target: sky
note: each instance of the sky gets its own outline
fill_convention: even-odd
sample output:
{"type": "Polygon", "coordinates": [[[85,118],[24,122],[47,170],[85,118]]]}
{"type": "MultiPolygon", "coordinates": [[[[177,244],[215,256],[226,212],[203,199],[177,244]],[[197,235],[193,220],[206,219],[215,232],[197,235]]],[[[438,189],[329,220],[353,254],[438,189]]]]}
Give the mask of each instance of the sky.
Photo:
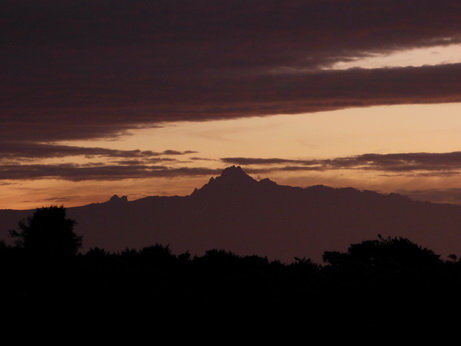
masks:
{"type": "Polygon", "coordinates": [[[1,74],[0,87],[0,209],[30,209],[50,205],[76,206],[105,201],[115,194],[127,196],[129,200],[156,195],[187,195],[229,166],[238,165],[256,179],[269,178],[280,184],[305,187],[318,184],[404,194],[415,199],[444,203],[461,203],[461,2],[457,0],[174,0],[2,0],[0,15],[1,74]]]}

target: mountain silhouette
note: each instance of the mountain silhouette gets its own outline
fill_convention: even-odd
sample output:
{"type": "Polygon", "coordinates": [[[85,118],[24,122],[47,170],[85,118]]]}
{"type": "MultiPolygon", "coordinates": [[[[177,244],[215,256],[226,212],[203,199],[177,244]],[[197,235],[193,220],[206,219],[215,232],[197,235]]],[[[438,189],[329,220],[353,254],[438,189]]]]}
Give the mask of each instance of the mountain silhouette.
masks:
{"type": "Polygon", "coordinates": [[[209,182],[199,189],[195,189],[191,196],[193,198],[216,198],[220,199],[222,198],[227,199],[231,196],[242,198],[250,198],[255,193],[259,193],[264,189],[268,190],[272,186],[277,186],[277,184],[267,179],[262,180],[258,182],[243,171],[243,169],[239,166],[232,166],[223,170],[220,176],[215,178],[214,177],[210,178],[209,182]]]}
{"type": "MultiPolygon", "coordinates": [[[[127,197],[114,195],[107,202],[67,208],[67,216],[77,221],[75,232],[83,237],[83,251],[96,247],[111,251],[121,251],[128,248],[140,248],[157,243],[168,245],[176,254],[188,251],[192,254],[200,255],[211,249],[223,249],[241,255],[258,255],[288,263],[296,258],[308,258],[320,263],[323,251],[345,251],[350,244],[382,236],[405,237],[432,250],[443,257],[461,252],[461,206],[414,201],[405,196],[394,194],[382,194],[372,191],[362,191],[352,188],[336,188],[320,185],[305,188],[279,185],[268,179],[256,180],[247,174],[238,166],[232,166],[223,170],[220,176],[211,178],[207,183],[187,196],[153,196],[128,202],[127,197]]],[[[34,211],[0,210],[0,230],[6,234],[8,229],[15,228],[20,219],[29,215],[34,211]]]]}

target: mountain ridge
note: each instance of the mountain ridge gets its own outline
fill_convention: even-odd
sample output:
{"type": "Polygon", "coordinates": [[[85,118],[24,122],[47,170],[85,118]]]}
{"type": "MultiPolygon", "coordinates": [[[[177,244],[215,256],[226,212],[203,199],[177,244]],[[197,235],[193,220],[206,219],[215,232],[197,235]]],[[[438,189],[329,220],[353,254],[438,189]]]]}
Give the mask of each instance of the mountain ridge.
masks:
{"type": "MultiPolygon", "coordinates": [[[[350,244],[369,239],[375,239],[377,235],[405,237],[444,256],[461,251],[461,206],[444,205],[427,202],[413,201],[409,197],[397,194],[384,194],[367,190],[361,191],[351,187],[339,188],[317,185],[304,188],[280,185],[268,179],[256,180],[244,172],[240,166],[232,166],[223,170],[220,176],[212,178],[199,189],[186,196],[151,196],[131,201],[125,196],[114,195],[106,202],[67,208],[68,216],[78,221],[74,231],[83,236],[84,251],[96,246],[110,251],[120,251],[127,248],[139,248],[157,243],[169,245],[174,252],[188,252],[199,255],[210,249],[222,249],[245,255],[258,255],[287,262],[304,257],[320,262],[323,251],[346,250],[350,244]]],[[[25,217],[33,211],[0,211],[0,226],[2,230],[10,229],[17,225],[20,216],[25,217]]]]}

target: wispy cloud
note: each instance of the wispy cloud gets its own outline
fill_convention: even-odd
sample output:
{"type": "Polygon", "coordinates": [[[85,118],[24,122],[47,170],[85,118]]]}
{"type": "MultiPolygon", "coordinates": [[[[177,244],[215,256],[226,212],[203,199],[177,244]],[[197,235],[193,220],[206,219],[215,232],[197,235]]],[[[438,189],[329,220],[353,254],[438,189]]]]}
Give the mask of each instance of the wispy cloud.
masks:
{"type": "Polygon", "coordinates": [[[277,158],[246,158],[242,157],[228,158],[221,158],[222,161],[229,164],[268,166],[279,165],[271,170],[305,171],[320,170],[318,171],[345,169],[362,170],[372,170],[397,173],[404,172],[423,174],[450,174],[457,173],[461,168],[461,152],[451,152],[449,153],[418,153],[364,154],[355,156],[318,160],[297,160],[277,158]]]}
{"type": "MultiPolygon", "coordinates": [[[[72,146],[51,144],[27,142],[0,142],[0,160],[31,159],[58,158],[76,156],[82,156],[88,158],[98,157],[115,158],[132,158],[155,159],[162,155],[169,156],[176,156],[197,153],[196,151],[187,150],[187,151],[166,150],[161,152],[154,152],[149,150],[145,151],[141,150],[119,150],[95,147],[88,147],[72,146]]],[[[168,158],[162,158],[165,160],[168,158]]]]}
{"type": "Polygon", "coordinates": [[[4,165],[0,166],[0,179],[9,180],[49,179],[52,178],[72,181],[95,180],[111,180],[140,179],[156,177],[198,176],[219,174],[221,170],[207,168],[187,167],[174,168],[165,166],[143,165],[138,163],[126,165],[115,165],[100,163],[94,163],[90,164],[39,164],[29,165],[25,164],[11,165],[4,165]]]}
{"type": "Polygon", "coordinates": [[[198,152],[196,151],[189,150],[185,151],[167,150],[166,150],[161,154],[166,155],[177,155],[194,154],[198,152]]]}
{"type": "Polygon", "coordinates": [[[45,199],[46,202],[61,203],[67,202],[72,200],[73,199],[77,197],[78,196],[63,196],[59,197],[52,197],[45,199]]]}
{"type": "MultiPolygon", "coordinates": [[[[453,152],[449,153],[407,153],[385,154],[366,154],[354,156],[317,160],[303,160],[276,158],[247,158],[243,157],[225,158],[220,160],[227,165],[235,164],[242,165],[248,174],[256,174],[280,171],[317,171],[352,170],[375,171],[384,175],[390,174],[395,175],[407,174],[423,176],[443,176],[461,174],[461,152],[453,152]]],[[[141,179],[152,177],[164,177],[211,176],[220,174],[222,168],[191,167],[182,164],[170,166],[159,164],[163,159],[149,161],[133,159],[134,160],[120,160],[113,162],[92,162],[81,164],[72,163],[56,164],[5,164],[0,166],[0,179],[8,180],[41,179],[53,178],[73,181],[92,180],[108,180],[141,179]]]]}
{"type": "Polygon", "coordinates": [[[195,161],[217,161],[217,159],[214,159],[202,157],[190,157],[190,160],[195,161]]]}
{"type": "Polygon", "coordinates": [[[452,152],[448,153],[408,153],[386,154],[366,154],[348,158],[343,158],[332,160],[330,164],[333,167],[345,168],[350,167],[360,167],[364,169],[371,169],[395,172],[408,171],[444,171],[457,170],[461,168],[461,152],[452,152]]]}

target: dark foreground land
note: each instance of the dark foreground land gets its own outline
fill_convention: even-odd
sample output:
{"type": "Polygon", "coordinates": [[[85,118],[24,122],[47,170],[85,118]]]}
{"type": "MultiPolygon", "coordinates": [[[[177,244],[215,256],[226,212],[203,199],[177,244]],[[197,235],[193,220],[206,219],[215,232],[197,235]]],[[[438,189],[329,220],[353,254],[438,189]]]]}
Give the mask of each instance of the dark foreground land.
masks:
{"type": "Polygon", "coordinates": [[[112,252],[96,247],[84,252],[80,251],[83,239],[72,230],[76,221],[67,218],[64,207],[38,208],[32,216],[18,223],[19,229],[10,232],[14,245],[0,241],[0,262],[1,329],[5,337],[16,342],[24,336],[36,338],[39,332],[47,340],[58,337],[58,344],[74,343],[77,336],[86,336],[85,344],[90,342],[94,331],[102,332],[105,345],[108,337],[115,338],[116,344],[120,344],[119,334],[129,335],[128,344],[135,344],[133,337],[147,334],[148,340],[163,344],[185,338],[190,341],[193,334],[200,341],[207,337],[215,344],[222,344],[224,340],[243,338],[232,343],[247,344],[249,332],[256,338],[250,343],[262,343],[261,338],[270,341],[281,335],[283,344],[287,344],[287,336],[297,335],[296,340],[334,340],[346,338],[357,341],[359,337],[372,335],[373,339],[364,339],[368,342],[401,339],[403,332],[414,343],[416,337],[425,338],[430,334],[441,336],[457,334],[460,325],[461,289],[461,261],[454,254],[445,261],[432,251],[402,237],[381,237],[350,245],[345,252],[325,251],[320,265],[307,258],[294,258],[291,264],[258,256],[242,256],[220,249],[212,249],[199,256],[187,252],[176,254],[167,246],[158,243],[141,248],[112,252]]]}
{"type": "Polygon", "coordinates": [[[241,256],[222,250],[209,250],[202,256],[191,256],[187,253],[176,255],[168,247],[157,244],[141,249],[110,253],[98,248],[71,256],[31,253],[22,248],[3,245],[0,249],[0,264],[2,307],[3,316],[19,324],[23,321],[55,320],[68,326],[78,321],[98,325],[121,326],[148,325],[150,330],[160,332],[167,326],[179,329],[192,325],[204,331],[219,328],[236,333],[244,326],[264,326],[264,334],[284,326],[307,334],[327,330],[352,334],[365,331],[379,333],[399,330],[420,333],[430,330],[451,330],[458,328],[461,303],[461,262],[454,257],[445,262],[430,250],[424,249],[404,238],[381,238],[350,245],[347,252],[325,252],[323,265],[317,264],[308,259],[297,259],[287,264],[257,256],[241,256]]]}

